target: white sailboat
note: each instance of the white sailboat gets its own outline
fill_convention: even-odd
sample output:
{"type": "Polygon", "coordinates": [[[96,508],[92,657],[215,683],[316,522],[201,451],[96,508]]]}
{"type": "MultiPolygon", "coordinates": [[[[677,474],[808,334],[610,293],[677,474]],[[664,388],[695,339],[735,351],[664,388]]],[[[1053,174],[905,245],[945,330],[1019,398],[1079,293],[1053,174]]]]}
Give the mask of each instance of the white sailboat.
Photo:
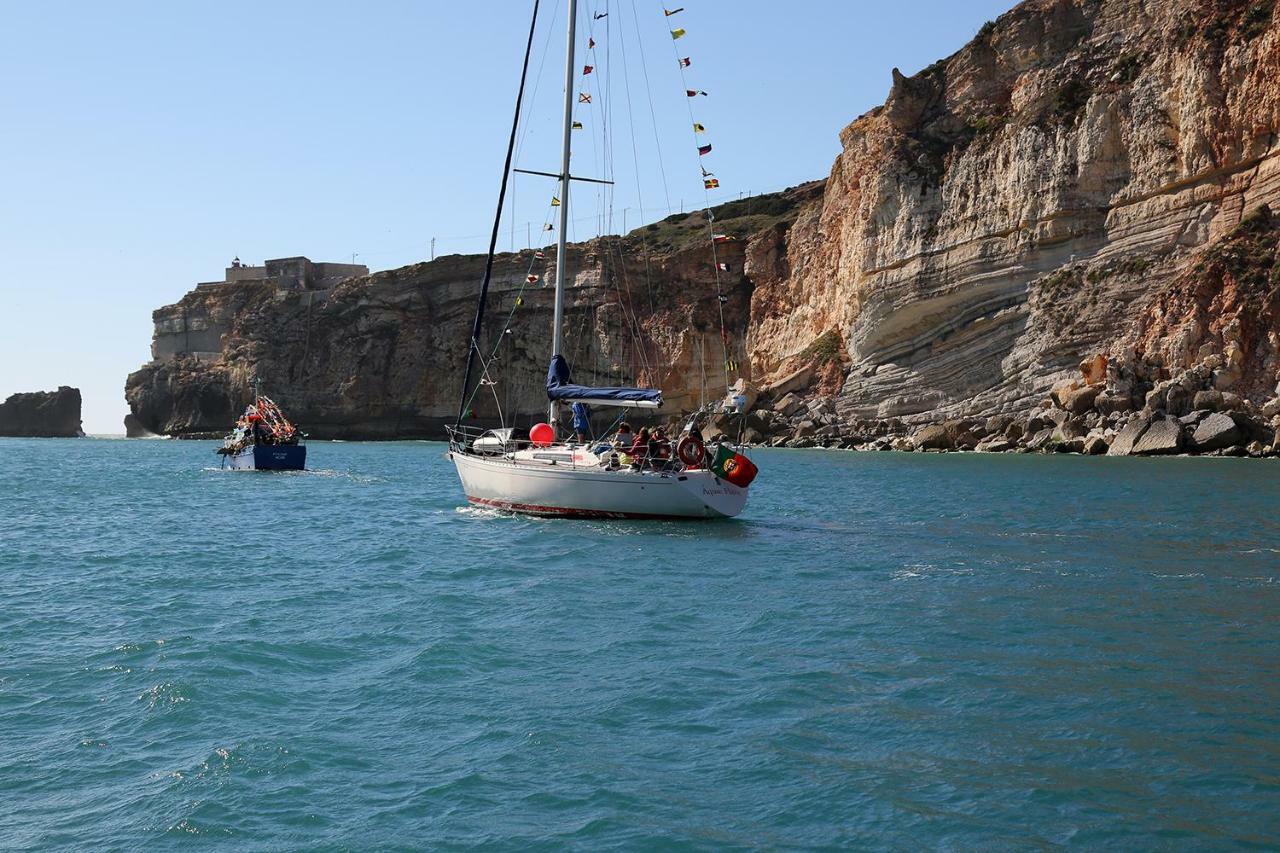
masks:
{"type": "Polygon", "coordinates": [[[749,489],[735,486],[706,469],[687,469],[680,471],[636,471],[628,468],[610,469],[589,449],[560,445],[511,451],[493,456],[481,456],[457,446],[448,452],[457,469],[467,499],[473,504],[532,515],[589,518],[726,518],[738,515],[746,504],[749,489]]]}
{"type": "MultiPolygon", "coordinates": [[[[482,319],[523,94],[524,76],[521,82],[485,276],[473,330],[461,405],[448,452],[469,503],[507,511],[546,516],[602,518],[729,518],[743,511],[755,467],[735,450],[719,449],[718,453],[704,447],[697,431],[697,417],[690,419],[673,458],[658,465],[618,463],[618,454],[605,444],[556,441],[557,405],[575,403],[652,410],[662,406],[661,391],[641,388],[595,388],[572,384],[562,349],[562,334],[571,184],[570,161],[574,99],[576,0],[568,0],[568,15],[562,144],[559,180],[559,208],[553,321],[548,381],[549,423],[536,425],[530,433],[536,441],[515,441],[509,428],[480,433],[461,425],[473,362],[478,354],[482,319]]],[[[527,76],[529,50],[526,46],[525,72],[527,76]]],[[[533,25],[528,36],[532,45],[533,25]]]]}

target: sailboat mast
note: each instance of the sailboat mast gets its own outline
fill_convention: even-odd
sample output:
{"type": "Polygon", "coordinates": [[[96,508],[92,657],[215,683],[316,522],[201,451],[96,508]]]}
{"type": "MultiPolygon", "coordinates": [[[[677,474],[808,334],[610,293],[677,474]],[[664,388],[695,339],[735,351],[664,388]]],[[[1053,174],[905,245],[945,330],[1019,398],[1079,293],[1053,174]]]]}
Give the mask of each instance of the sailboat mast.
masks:
{"type": "MultiPolygon", "coordinates": [[[[557,242],[553,327],[552,357],[561,354],[562,345],[563,307],[567,260],[566,255],[567,230],[569,222],[570,190],[570,164],[575,68],[575,37],[577,0],[568,0],[568,14],[564,87],[564,103],[560,189],[559,225],[557,242]]],[[[553,401],[549,407],[549,422],[554,425],[556,421],[556,406],[553,401]]]]}

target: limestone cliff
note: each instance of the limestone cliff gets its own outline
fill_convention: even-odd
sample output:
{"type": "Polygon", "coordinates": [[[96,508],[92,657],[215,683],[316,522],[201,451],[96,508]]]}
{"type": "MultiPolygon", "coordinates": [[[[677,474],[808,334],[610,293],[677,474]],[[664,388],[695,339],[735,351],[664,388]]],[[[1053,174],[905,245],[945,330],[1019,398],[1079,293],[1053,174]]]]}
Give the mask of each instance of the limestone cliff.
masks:
{"type": "Polygon", "coordinates": [[[61,385],[56,391],[20,393],[9,396],[0,406],[0,436],[19,437],[83,437],[81,414],[81,392],[76,388],[61,385]]]}
{"type": "MultiPolygon", "coordinates": [[[[902,417],[909,421],[1026,410],[1093,351],[1119,353],[1135,345],[1167,371],[1233,344],[1211,317],[1182,324],[1188,300],[1166,295],[1250,209],[1280,200],[1280,166],[1275,145],[1280,118],[1280,38],[1272,0],[1028,0],[986,27],[962,50],[909,79],[895,72],[887,102],[848,125],[821,204],[800,217],[788,235],[787,274],[755,283],[749,348],[757,375],[785,372],[789,358],[827,330],[840,335],[846,367],[837,406],[844,417],[902,417]]],[[[1264,394],[1275,384],[1276,327],[1271,313],[1235,357],[1251,366],[1246,393],[1264,394]]],[[[1217,310],[1206,296],[1202,313],[1217,310]]]]}
{"type": "MultiPolygon", "coordinates": [[[[224,432],[247,401],[253,375],[302,428],[317,437],[370,438],[438,436],[455,415],[468,338],[484,264],[483,256],[448,256],[431,262],[349,279],[328,290],[288,289],[270,281],[201,285],[173,305],[155,311],[154,360],[129,377],[125,393],[138,425],[156,433],[183,435],[224,432]]],[[[821,193],[820,182],[783,193],[724,205],[716,210],[717,230],[744,238],[717,246],[723,304],[717,297],[715,269],[703,214],[676,215],[627,235],[570,246],[566,306],[566,352],[578,381],[600,384],[640,383],[662,388],[672,410],[690,408],[723,396],[728,383],[720,324],[722,310],[730,360],[743,371],[752,281],[744,270],[751,233],[784,230],[799,208],[821,193]]],[[[498,384],[483,386],[469,408],[481,422],[495,419],[498,409],[526,420],[544,410],[553,292],[547,281],[556,266],[553,248],[538,260],[532,251],[497,256],[483,350],[496,354],[489,374],[498,384]]]]}
{"type": "MultiPolygon", "coordinates": [[[[1028,0],[986,26],[960,51],[909,78],[894,71],[887,101],[842,130],[842,151],[826,180],[717,214],[717,228],[742,238],[723,247],[729,271],[724,312],[734,370],[768,387],[774,404],[789,392],[823,406],[827,420],[916,424],[964,416],[1024,415],[1091,355],[1111,355],[1107,407],[1141,406],[1149,389],[1193,369],[1213,388],[1263,403],[1280,377],[1280,312],[1273,303],[1280,273],[1269,265],[1280,224],[1263,206],[1280,211],[1280,32],[1274,0],[1028,0]]],[[[452,257],[348,281],[320,295],[238,284],[197,291],[156,314],[157,337],[168,353],[129,378],[127,397],[142,426],[164,434],[222,430],[243,400],[255,371],[292,414],[318,434],[368,437],[431,434],[451,415],[482,258],[452,257]]],[[[676,409],[720,396],[726,378],[705,222],[693,215],[573,248],[567,331],[579,379],[660,384],[676,409]]],[[[510,312],[513,334],[496,349],[502,380],[475,399],[477,415],[539,412],[551,295],[543,286],[522,289],[529,253],[499,257],[491,333],[510,312]]]]}

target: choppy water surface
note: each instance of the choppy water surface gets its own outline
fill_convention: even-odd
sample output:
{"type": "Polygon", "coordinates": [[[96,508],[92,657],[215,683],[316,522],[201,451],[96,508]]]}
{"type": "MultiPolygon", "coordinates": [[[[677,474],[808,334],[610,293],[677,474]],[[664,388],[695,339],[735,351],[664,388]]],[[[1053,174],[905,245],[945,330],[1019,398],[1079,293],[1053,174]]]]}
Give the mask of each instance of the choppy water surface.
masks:
{"type": "Polygon", "coordinates": [[[1280,844],[1280,464],[1242,460],[1162,460],[758,452],[763,471],[745,517],[728,523],[619,523],[524,520],[465,509],[441,444],[312,444],[307,475],[219,472],[209,443],[0,440],[0,847],[178,847],[198,835],[227,847],[783,848],[824,846],[1002,848],[1068,844],[1122,848],[1280,844]]]}

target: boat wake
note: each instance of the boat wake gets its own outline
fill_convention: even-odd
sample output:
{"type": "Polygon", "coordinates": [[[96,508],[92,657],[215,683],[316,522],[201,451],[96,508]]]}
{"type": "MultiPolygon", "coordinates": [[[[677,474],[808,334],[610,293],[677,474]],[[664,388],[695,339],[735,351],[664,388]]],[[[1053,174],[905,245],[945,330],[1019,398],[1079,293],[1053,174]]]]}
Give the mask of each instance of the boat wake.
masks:
{"type": "MultiPolygon", "coordinates": [[[[369,475],[347,471],[331,469],[309,469],[305,470],[279,471],[266,472],[275,475],[289,477],[313,477],[341,479],[363,484],[374,484],[382,482],[381,478],[369,475]]],[[[229,467],[207,466],[200,469],[202,472],[231,474],[254,473],[261,473],[252,469],[237,469],[229,467]]]]}
{"type": "Polygon", "coordinates": [[[471,505],[456,506],[453,511],[460,516],[472,518],[490,519],[499,518],[515,518],[517,514],[510,512],[500,510],[496,508],[471,505]]]}

